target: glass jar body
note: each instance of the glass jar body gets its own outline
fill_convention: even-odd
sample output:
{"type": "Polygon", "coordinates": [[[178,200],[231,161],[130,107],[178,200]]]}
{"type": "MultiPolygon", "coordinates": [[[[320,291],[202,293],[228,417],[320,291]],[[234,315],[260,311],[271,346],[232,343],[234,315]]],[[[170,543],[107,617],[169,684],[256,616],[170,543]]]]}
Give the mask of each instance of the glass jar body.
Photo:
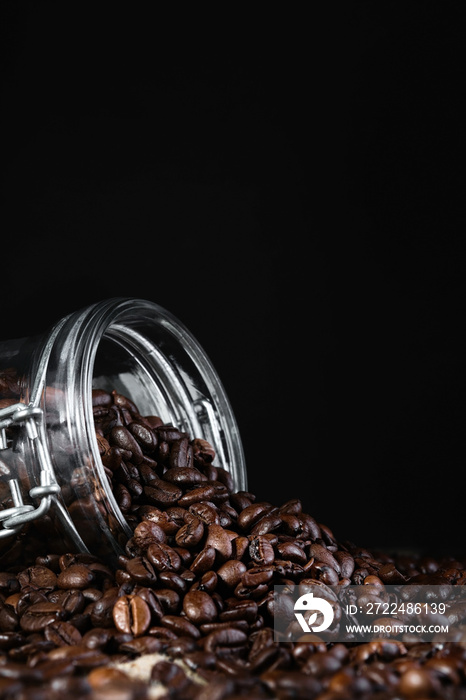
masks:
{"type": "MultiPolygon", "coordinates": [[[[24,550],[38,532],[42,543],[50,536],[52,549],[87,551],[106,559],[119,556],[133,531],[117,502],[108,473],[102,462],[95,421],[96,410],[92,400],[93,392],[112,393],[131,399],[142,416],[159,416],[163,424],[171,424],[191,437],[208,441],[216,452],[216,464],[230,472],[237,490],[247,488],[246,469],[239,431],[230,404],[220,380],[207,355],[187,328],[167,310],[150,301],[133,298],[113,298],[91,305],[60,320],[50,332],[38,337],[0,342],[0,427],[2,434],[0,449],[0,522],[0,559],[3,544],[14,536],[24,550]]],[[[102,415],[109,407],[101,406],[96,409],[102,415]]]]}

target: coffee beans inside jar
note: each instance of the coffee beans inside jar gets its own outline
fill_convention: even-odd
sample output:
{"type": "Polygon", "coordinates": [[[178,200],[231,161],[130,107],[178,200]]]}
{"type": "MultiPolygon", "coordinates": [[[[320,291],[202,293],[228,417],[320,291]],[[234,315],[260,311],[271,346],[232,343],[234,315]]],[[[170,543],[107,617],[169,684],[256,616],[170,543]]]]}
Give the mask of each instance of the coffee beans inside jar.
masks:
{"type": "MultiPolygon", "coordinates": [[[[115,500],[133,531],[114,567],[95,555],[60,551],[59,544],[41,552],[40,537],[33,538],[32,528],[0,548],[0,698],[54,700],[66,693],[74,698],[142,700],[157,697],[209,700],[245,698],[295,698],[325,700],[352,698],[466,698],[466,645],[464,641],[423,643],[413,638],[378,638],[368,643],[340,643],[316,634],[303,634],[297,642],[274,639],[274,585],[284,585],[304,591],[312,583],[324,590],[330,586],[406,584],[466,584],[465,560],[373,552],[336,537],[331,528],[304,511],[299,497],[277,505],[260,499],[260,494],[235,490],[230,474],[218,464],[211,444],[153,416],[142,416],[132,399],[115,391],[93,390],[94,426],[102,464],[115,500]]],[[[85,466],[73,474],[76,513],[85,512],[90,489],[98,488],[85,466]]]]}

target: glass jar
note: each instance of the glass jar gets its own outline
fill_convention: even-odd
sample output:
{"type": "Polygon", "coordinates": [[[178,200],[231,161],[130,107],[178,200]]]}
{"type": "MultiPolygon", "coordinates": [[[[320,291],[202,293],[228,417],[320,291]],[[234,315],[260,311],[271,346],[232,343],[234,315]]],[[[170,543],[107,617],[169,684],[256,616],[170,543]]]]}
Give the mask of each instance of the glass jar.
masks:
{"type": "Polygon", "coordinates": [[[167,310],[150,301],[136,298],[110,298],[74,312],[62,319],[43,335],[0,343],[0,557],[14,558],[14,552],[36,551],[35,541],[51,542],[50,548],[76,552],[88,552],[108,560],[121,554],[133,531],[117,502],[101,459],[94,421],[93,390],[115,392],[132,400],[142,416],[159,416],[164,423],[173,425],[191,437],[207,440],[216,451],[215,464],[229,471],[236,489],[247,490],[245,461],[239,432],[231,406],[217,373],[202,348],[186,327],[167,310]]]}

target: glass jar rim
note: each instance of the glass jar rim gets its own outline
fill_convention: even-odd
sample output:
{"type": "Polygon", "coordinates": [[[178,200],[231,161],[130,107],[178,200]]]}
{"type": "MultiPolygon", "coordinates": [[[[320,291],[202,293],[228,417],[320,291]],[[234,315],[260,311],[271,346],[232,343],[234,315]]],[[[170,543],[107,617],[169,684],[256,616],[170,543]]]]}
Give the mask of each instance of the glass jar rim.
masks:
{"type": "Polygon", "coordinates": [[[245,458],[236,419],[222,383],[212,363],[197,340],[184,324],[169,311],[154,302],[133,297],[113,297],[93,304],[70,314],[59,322],[52,331],[47,347],[51,348],[55,344],[65,349],[66,363],[66,398],[68,409],[75,412],[76,424],[72,428],[74,444],[78,444],[80,434],[85,434],[92,454],[93,466],[103,487],[105,496],[126,536],[130,537],[132,532],[114,496],[101,459],[94,426],[92,395],[96,357],[103,340],[108,341],[136,355],[142,364],[155,362],[159,349],[154,339],[145,334],[145,328],[154,333],[163,332],[174,344],[174,353],[182,353],[181,361],[189,364],[189,372],[177,367],[178,358],[164,355],[157,366],[169,388],[173,395],[173,404],[191,427],[191,438],[205,437],[206,425],[213,436],[214,448],[221,466],[231,473],[236,490],[247,490],[245,458]],[[190,371],[199,373],[194,379],[202,384],[201,398],[190,405],[192,389],[190,371]]]}

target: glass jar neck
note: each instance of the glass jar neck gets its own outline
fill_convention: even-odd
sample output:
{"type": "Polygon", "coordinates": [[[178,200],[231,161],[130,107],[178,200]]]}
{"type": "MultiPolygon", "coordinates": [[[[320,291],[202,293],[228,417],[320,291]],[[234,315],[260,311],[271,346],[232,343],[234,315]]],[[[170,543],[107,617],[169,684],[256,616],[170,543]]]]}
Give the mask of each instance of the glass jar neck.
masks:
{"type": "MultiPolygon", "coordinates": [[[[131,398],[143,415],[158,415],[164,423],[170,423],[193,437],[205,439],[215,448],[217,464],[229,471],[238,490],[247,490],[245,462],[238,428],[230,405],[220,380],[206,354],[186,327],[166,310],[152,302],[131,298],[115,298],[98,303],[69,315],[53,328],[44,345],[35,367],[36,379],[32,382],[31,399],[41,395],[47,428],[48,447],[58,483],[63,484],[68,479],[77,479],[84,469],[88,479],[95,484],[92,516],[96,521],[90,533],[90,541],[79,525],[82,520],[80,509],[73,505],[78,517],[74,517],[78,537],[71,533],[79,548],[83,549],[81,537],[90,551],[96,550],[95,533],[108,541],[115,552],[119,552],[124,541],[131,536],[131,529],[117,504],[101,461],[95,430],[92,400],[92,389],[115,391],[131,398]]],[[[66,506],[60,516],[66,527],[71,527],[67,510],[66,506]]]]}

